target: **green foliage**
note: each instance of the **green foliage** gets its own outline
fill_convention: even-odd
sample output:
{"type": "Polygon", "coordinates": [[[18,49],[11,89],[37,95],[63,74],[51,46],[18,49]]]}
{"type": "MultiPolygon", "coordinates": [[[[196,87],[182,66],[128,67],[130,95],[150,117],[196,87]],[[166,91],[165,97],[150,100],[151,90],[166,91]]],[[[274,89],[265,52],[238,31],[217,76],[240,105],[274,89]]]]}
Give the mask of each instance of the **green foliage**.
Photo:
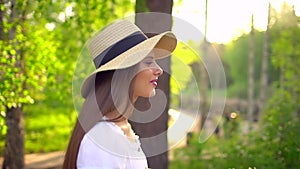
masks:
{"type": "Polygon", "coordinates": [[[54,1],[26,1],[27,3],[20,7],[29,16],[22,22],[17,22],[20,18],[15,18],[16,22],[11,23],[4,19],[4,32],[8,33],[12,26],[16,26],[16,35],[14,40],[8,41],[5,39],[0,41],[1,50],[0,69],[1,74],[0,95],[0,110],[5,112],[5,108],[15,107],[19,104],[28,103],[33,103],[35,99],[41,100],[46,98],[50,99],[54,99],[62,101],[69,100],[71,94],[72,76],[76,60],[85,41],[90,37],[92,32],[98,30],[109,22],[126,14],[126,11],[130,11],[131,5],[130,1],[103,1],[100,6],[97,1],[78,1],[74,2],[54,1]],[[49,24],[53,26],[53,29],[48,28],[49,24]],[[123,6],[123,8],[115,8],[115,6],[123,6]],[[40,91],[45,91],[45,94],[41,94],[40,91]]]}
{"type": "Polygon", "coordinates": [[[196,52],[192,49],[182,42],[180,42],[177,46],[171,58],[171,75],[172,73],[171,82],[171,92],[175,94],[177,94],[185,88],[191,77],[192,76],[194,76],[191,69],[189,65],[193,63],[194,62],[200,62],[200,59],[196,52]]]}
{"type": "Polygon", "coordinates": [[[299,132],[300,122],[299,115],[296,114],[299,109],[299,106],[295,104],[295,100],[293,100],[291,93],[284,90],[279,89],[277,91],[269,102],[268,106],[265,112],[264,119],[262,126],[264,133],[263,138],[262,136],[264,142],[262,146],[269,150],[272,156],[267,156],[271,159],[276,159],[280,164],[281,168],[290,168],[300,165],[299,158],[300,160],[300,145],[298,141],[296,141],[300,139],[300,130],[299,132]]]}
{"type": "MultiPolygon", "coordinates": [[[[1,2],[0,7],[4,11],[3,22],[3,26],[0,31],[4,33],[4,37],[0,37],[0,110],[1,114],[0,119],[0,131],[1,149],[4,145],[3,141],[6,129],[4,118],[7,108],[25,105],[24,111],[27,116],[34,116],[40,113],[42,125],[37,118],[34,127],[25,122],[28,132],[26,138],[28,140],[27,147],[30,152],[55,150],[65,148],[61,145],[57,146],[59,144],[67,143],[59,137],[66,139],[67,130],[55,128],[55,125],[46,127],[48,125],[46,121],[45,114],[50,114],[45,110],[50,110],[51,107],[65,113],[71,113],[71,111],[65,111],[72,108],[72,79],[76,61],[79,54],[84,44],[92,35],[92,33],[97,31],[108,23],[118,18],[122,18],[129,13],[133,12],[134,8],[130,0],[120,1],[91,1],[37,1],[29,0],[25,1],[17,1],[18,15],[10,21],[11,14],[1,2]],[[42,148],[38,145],[33,145],[40,141],[48,142],[43,138],[52,137],[56,134],[50,132],[54,130],[59,138],[55,141],[62,143],[53,144],[52,148],[46,147],[42,148]],[[9,32],[15,27],[16,29],[16,35],[9,40],[9,32]],[[32,134],[32,130],[40,130],[38,135],[32,134]],[[36,103],[27,109],[26,105],[36,103]],[[39,105],[40,101],[47,104],[39,105]],[[68,106],[63,110],[62,106],[68,106]]],[[[70,124],[62,116],[58,116],[62,123],[70,124]]],[[[56,111],[51,109],[51,113],[56,111]]]]}
{"type": "Polygon", "coordinates": [[[136,8],[135,6],[136,10],[135,8],[136,13],[150,12],[150,11],[147,5],[147,0],[139,0],[137,1],[136,2],[136,6],[135,4],[136,8]]]}
{"type": "MultiPolygon", "coordinates": [[[[53,42],[58,43],[55,54],[56,54],[56,60],[53,74],[55,78],[47,81],[46,95],[48,100],[54,100],[70,102],[72,101],[70,95],[72,95],[72,79],[77,59],[84,44],[96,31],[98,31],[110,22],[118,18],[124,17],[129,12],[133,11],[133,7],[130,1],[126,0],[127,1],[103,1],[100,6],[98,1],[85,1],[63,2],[56,2],[56,6],[54,9],[53,5],[49,5],[45,6],[45,11],[49,11],[44,15],[48,15],[48,23],[56,24],[54,30],[46,32],[52,33],[56,36],[53,42]],[[122,8],[116,8],[116,6],[122,6],[122,8]],[[61,15],[65,19],[59,19],[61,15]]],[[[91,59],[90,57],[85,59],[91,59]]]]}
{"type": "MultiPolygon", "coordinates": [[[[0,41],[1,56],[0,63],[1,67],[0,68],[1,75],[0,80],[3,83],[0,83],[0,112],[4,111],[5,113],[6,108],[16,107],[20,104],[27,103],[33,103],[33,99],[30,96],[28,90],[24,89],[23,87],[26,76],[23,72],[22,68],[19,62],[20,62],[22,56],[14,49],[13,45],[9,43],[4,41],[0,41]]],[[[25,38],[25,37],[21,36],[17,36],[19,42],[25,38]]],[[[17,33],[21,33],[18,30],[17,33]]]]}
{"type": "MultiPolygon", "coordinates": [[[[197,169],[201,168],[214,169],[234,168],[238,169],[249,168],[254,168],[277,169],[294,168],[299,165],[299,158],[300,160],[299,152],[300,150],[298,141],[300,139],[299,132],[299,119],[297,123],[291,122],[285,126],[290,126],[284,129],[277,126],[273,126],[269,128],[273,131],[273,135],[265,128],[260,131],[255,131],[246,135],[238,130],[235,133],[231,138],[221,138],[214,135],[209,138],[206,142],[201,144],[196,141],[191,141],[191,145],[175,150],[174,158],[170,164],[170,169],[178,169],[182,168],[197,169]],[[278,134],[283,136],[279,138],[278,134]],[[275,132],[275,128],[277,132],[275,132]]],[[[195,135],[192,140],[199,138],[199,135],[195,135]]]]}
{"type": "Polygon", "coordinates": [[[300,144],[298,140],[300,140],[300,120],[299,116],[300,108],[299,104],[300,98],[299,96],[300,92],[300,85],[298,82],[297,77],[299,77],[300,73],[298,66],[300,62],[299,58],[300,54],[300,49],[299,42],[300,32],[297,21],[300,18],[295,15],[294,11],[288,10],[285,3],[280,15],[283,19],[278,18],[276,23],[273,26],[274,31],[273,38],[277,40],[272,43],[272,63],[276,68],[280,69],[281,75],[280,81],[273,84],[274,93],[271,99],[270,99],[264,115],[264,120],[262,126],[265,132],[264,140],[270,144],[263,144],[263,146],[271,151],[273,158],[278,161],[280,168],[292,168],[300,165],[300,144]]]}
{"type": "Polygon", "coordinates": [[[190,80],[196,79],[197,74],[196,76],[192,71],[191,66],[192,63],[199,63],[200,61],[200,57],[194,49],[196,49],[189,46],[192,44],[186,44],[182,42],[179,42],[171,58],[171,76],[170,80],[171,98],[171,102],[172,106],[177,106],[181,103],[175,101],[179,101],[183,94],[188,94],[186,93],[190,91],[188,90],[192,90],[192,94],[195,94],[195,91],[198,92],[198,88],[188,88],[190,82],[192,81],[190,80]]]}
{"type": "MultiPolygon", "coordinates": [[[[232,78],[232,84],[228,85],[228,96],[231,97],[247,98],[248,74],[248,67],[249,45],[249,38],[250,34],[245,34],[240,37],[234,41],[233,41],[225,47],[224,59],[225,63],[229,64],[230,70],[225,73],[229,73],[232,78]]],[[[255,85],[255,95],[258,95],[258,89],[261,71],[261,62],[263,42],[263,32],[255,31],[255,47],[254,45],[255,51],[255,67],[254,71],[255,85]]]]}

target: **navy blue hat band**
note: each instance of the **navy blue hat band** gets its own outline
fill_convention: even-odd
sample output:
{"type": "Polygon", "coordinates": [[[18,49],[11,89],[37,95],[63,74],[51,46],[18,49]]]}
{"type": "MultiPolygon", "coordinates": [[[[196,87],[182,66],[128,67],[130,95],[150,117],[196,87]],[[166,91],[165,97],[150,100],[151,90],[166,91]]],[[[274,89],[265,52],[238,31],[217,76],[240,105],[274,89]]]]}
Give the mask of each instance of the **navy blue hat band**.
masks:
{"type": "Polygon", "coordinates": [[[105,50],[96,57],[93,60],[96,67],[97,68],[98,68],[103,65],[110,61],[119,55],[131,48],[135,46],[143,41],[147,39],[147,38],[143,33],[139,32],[136,32],[132,34],[121,40],[115,44],[105,50]]]}

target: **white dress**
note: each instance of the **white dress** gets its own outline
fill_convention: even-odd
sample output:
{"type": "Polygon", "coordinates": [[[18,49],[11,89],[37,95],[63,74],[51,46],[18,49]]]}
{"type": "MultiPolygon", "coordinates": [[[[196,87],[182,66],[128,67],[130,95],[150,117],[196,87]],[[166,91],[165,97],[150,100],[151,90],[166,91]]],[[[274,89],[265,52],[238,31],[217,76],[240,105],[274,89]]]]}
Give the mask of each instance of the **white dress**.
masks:
{"type": "Polygon", "coordinates": [[[90,131],[85,134],[81,142],[77,158],[77,168],[80,169],[144,169],[148,167],[145,155],[140,146],[139,138],[136,134],[136,139],[135,143],[131,142],[125,135],[119,126],[112,122],[98,122],[90,131]]]}

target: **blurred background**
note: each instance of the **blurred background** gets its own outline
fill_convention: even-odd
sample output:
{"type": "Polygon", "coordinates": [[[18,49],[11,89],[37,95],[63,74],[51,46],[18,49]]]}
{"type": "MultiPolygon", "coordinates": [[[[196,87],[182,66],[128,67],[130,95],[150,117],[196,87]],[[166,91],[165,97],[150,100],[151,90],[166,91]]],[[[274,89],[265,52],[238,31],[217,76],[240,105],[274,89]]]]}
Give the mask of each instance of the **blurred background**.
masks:
{"type": "Polygon", "coordinates": [[[170,149],[166,158],[155,164],[150,162],[153,169],[165,168],[174,169],[193,169],[256,168],[275,169],[298,168],[300,164],[300,83],[298,83],[300,72],[300,0],[294,0],[179,0],[93,0],[89,1],[77,0],[72,1],[52,0],[0,0],[0,134],[0,144],[1,162],[5,168],[60,168],[64,152],[77,117],[72,98],[72,80],[77,58],[85,42],[97,31],[112,21],[141,12],[163,12],[174,16],[171,29],[178,35],[182,29],[179,19],[184,21],[201,32],[202,36],[190,34],[179,38],[178,46],[170,63],[171,72],[169,109],[165,118],[170,129],[180,120],[182,124],[193,124],[187,127],[176,128],[175,133],[168,133],[167,139],[170,149]],[[215,71],[210,75],[203,62],[203,57],[216,58],[209,62],[211,66],[218,65],[216,60],[221,60],[223,71],[215,71]],[[213,93],[217,100],[226,96],[223,109],[213,111],[209,110],[213,93]],[[224,73],[226,84],[220,82],[224,73]],[[206,133],[206,138],[202,139],[202,133],[206,133]],[[191,85],[194,79],[197,85],[191,85]],[[210,79],[215,79],[213,86],[210,79]]]}

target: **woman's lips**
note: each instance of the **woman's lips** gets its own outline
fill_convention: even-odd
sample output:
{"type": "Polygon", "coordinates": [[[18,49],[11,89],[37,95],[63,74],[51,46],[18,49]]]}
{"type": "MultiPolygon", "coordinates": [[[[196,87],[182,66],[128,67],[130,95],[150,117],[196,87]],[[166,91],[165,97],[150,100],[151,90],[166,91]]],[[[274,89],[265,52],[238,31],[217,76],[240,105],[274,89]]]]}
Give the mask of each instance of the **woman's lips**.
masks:
{"type": "Polygon", "coordinates": [[[150,82],[155,88],[157,85],[157,79],[153,79],[155,80],[151,80],[150,82]]]}

